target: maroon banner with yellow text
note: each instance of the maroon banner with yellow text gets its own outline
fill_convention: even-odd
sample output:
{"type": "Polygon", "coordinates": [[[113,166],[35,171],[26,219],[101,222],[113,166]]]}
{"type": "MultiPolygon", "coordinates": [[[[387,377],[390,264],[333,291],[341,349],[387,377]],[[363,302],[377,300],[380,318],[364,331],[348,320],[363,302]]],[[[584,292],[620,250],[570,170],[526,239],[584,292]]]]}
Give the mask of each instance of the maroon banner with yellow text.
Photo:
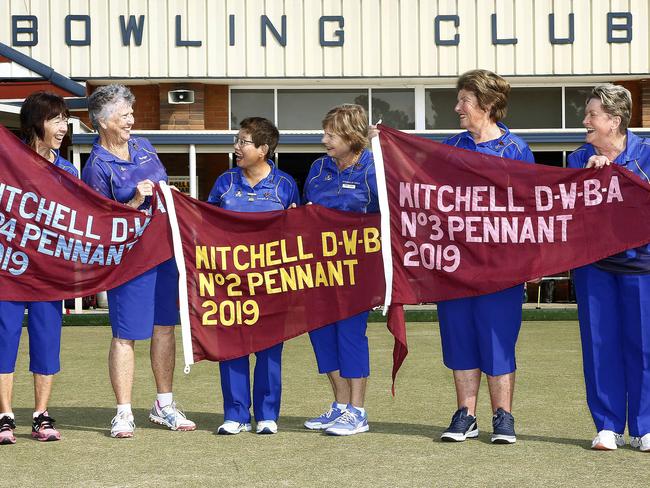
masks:
{"type": "Polygon", "coordinates": [[[171,240],[166,213],[160,199],[154,199],[153,210],[147,214],[105,198],[68,173],[58,168],[38,155],[5,128],[0,125],[0,300],[25,301],[49,301],[92,294],[115,287],[172,257],[171,240]]]}
{"type": "Polygon", "coordinates": [[[601,170],[575,170],[519,162],[448,146],[380,126],[380,144],[387,185],[393,266],[392,305],[389,314],[389,328],[396,337],[393,378],[407,353],[406,335],[402,305],[446,300],[495,292],[526,281],[585,265],[622,251],[650,242],[650,186],[625,169],[613,164],[601,170]]]}
{"type": "Polygon", "coordinates": [[[379,216],[337,211],[314,205],[283,211],[256,213],[231,212],[203,203],[176,192],[171,192],[180,233],[186,274],[193,357],[194,362],[205,359],[217,361],[231,359],[262,350],[316,328],[367,310],[383,301],[385,285],[382,274],[379,216]]]}

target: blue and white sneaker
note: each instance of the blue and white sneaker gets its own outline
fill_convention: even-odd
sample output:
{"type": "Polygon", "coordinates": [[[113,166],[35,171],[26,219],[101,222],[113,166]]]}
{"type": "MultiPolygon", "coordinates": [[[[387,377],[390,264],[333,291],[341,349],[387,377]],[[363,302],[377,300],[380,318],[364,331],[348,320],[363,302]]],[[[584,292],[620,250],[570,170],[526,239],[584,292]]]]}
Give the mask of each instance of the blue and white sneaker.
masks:
{"type": "Polygon", "coordinates": [[[339,417],[343,415],[344,411],[338,408],[336,402],[333,402],[329,410],[318,417],[310,419],[304,422],[304,427],[310,430],[324,430],[332,426],[339,417]]]}
{"type": "Polygon", "coordinates": [[[161,408],[157,399],[154,403],[149,415],[149,420],[153,423],[165,426],[166,427],[173,431],[193,431],[197,429],[195,423],[188,419],[182,410],[178,408],[175,402],[161,408]]]}
{"type": "Polygon", "coordinates": [[[493,428],[493,433],[491,438],[491,442],[497,444],[512,444],[516,442],[516,435],[514,425],[514,418],[511,413],[507,412],[501,408],[498,408],[494,415],[492,420],[493,428]]]}
{"type": "Polygon", "coordinates": [[[333,425],[325,430],[325,433],[329,435],[344,436],[367,432],[369,429],[367,413],[363,413],[350,404],[348,404],[344,413],[335,421],[333,425]]]}
{"type": "Polygon", "coordinates": [[[468,407],[463,407],[457,410],[452,417],[450,425],[441,436],[441,441],[454,442],[460,442],[464,441],[468,438],[474,438],[478,437],[479,433],[476,417],[468,414],[468,407]]]}

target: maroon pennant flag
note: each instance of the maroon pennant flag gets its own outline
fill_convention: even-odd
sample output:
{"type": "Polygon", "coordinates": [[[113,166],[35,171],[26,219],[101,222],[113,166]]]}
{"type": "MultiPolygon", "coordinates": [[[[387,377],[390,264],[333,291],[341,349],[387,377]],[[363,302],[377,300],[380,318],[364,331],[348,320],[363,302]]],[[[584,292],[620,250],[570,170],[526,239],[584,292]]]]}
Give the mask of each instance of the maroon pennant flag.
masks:
{"type": "Polygon", "coordinates": [[[390,229],[393,265],[392,304],[389,314],[389,328],[395,336],[393,379],[408,351],[402,305],[446,300],[495,292],[526,281],[588,264],[619,252],[650,242],[650,186],[625,169],[613,164],[601,170],[566,169],[524,163],[456,148],[380,126],[381,156],[385,172],[390,213],[390,229]]]}
{"type": "Polygon", "coordinates": [[[181,276],[185,275],[187,303],[181,287],[181,317],[186,365],[205,359],[216,361],[227,360],[259,351],[329,323],[352,316],[382,303],[385,289],[381,264],[381,250],[378,215],[336,211],[315,204],[284,211],[246,213],[224,210],[167,189],[162,189],[169,207],[175,242],[176,260],[182,263],[181,276]]]}
{"type": "Polygon", "coordinates": [[[160,201],[154,198],[151,212],[147,214],[105,198],[68,173],[56,167],[33,151],[5,128],[0,125],[0,300],[31,301],[48,301],[93,294],[116,287],[171,257],[172,249],[166,213],[160,201]]]}

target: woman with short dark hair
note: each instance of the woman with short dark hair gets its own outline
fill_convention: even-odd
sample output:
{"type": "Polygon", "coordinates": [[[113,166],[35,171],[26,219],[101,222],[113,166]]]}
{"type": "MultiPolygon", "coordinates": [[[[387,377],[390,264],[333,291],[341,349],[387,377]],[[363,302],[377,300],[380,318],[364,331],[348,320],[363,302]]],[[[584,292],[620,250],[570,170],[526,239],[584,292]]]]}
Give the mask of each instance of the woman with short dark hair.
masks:
{"type": "MultiPolygon", "coordinates": [[[[236,166],[218,177],[209,195],[208,202],[221,208],[238,212],[261,212],[287,209],[300,203],[297,185],[291,176],[278,169],[272,158],[279,139],[279,132],[270,120],[258,117],[249,117],[240,122],[240,130],[234,138],[234,150],[236,166]]],[[[256,353],[256,362],[254,372],[253,397],[252,405],[258,434],[275,434],[278,428],[277,423],[280,409],[282,385],[281,378],[281,361],[283,342],[256,353]]],[[[232,435],[251,430],[251,408],[249,354],[236,359],[219,362],[224,408],[224,422],[216,431],[222,435],[232,435]]]]}
{"type": "MultiPolygon", "coordinates": [[[[13,433],[15,426],[15,420],[11,405],[12,399],[13,378],[25,310],[28,310],[28,323],[30,367],[34,380],[35,403],[32,428],[32,437],[40,441],[56,441],[62,437],[54,425],[54,419],[48,415],[48,406],[54,375],[60,371],[60,349],[62,318],[62,302],[58,300],[46,302],[0,302],[0,444],[14,444],[16,439],[13,433]]],[[[67,132],[69,113],[64,100],[54,93],[36,92],[25,99],[20,112],[21,129],[25,142],[37,153],[55,166],[77,177],[78,173],[74,166],[60,155],[59,149],[67,132]]]]}

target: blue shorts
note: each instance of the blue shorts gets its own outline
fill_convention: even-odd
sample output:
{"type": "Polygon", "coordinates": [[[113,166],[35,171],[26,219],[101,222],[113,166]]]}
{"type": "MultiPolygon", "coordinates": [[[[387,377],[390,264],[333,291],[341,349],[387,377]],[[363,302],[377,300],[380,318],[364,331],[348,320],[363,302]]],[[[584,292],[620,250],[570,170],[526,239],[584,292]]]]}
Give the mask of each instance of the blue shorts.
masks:
{"type": "Polygon", "coordinates": [[[341,376],[345,378],[363,378],[368,377],[370,373],[368,340],[366,336],[367,322],[369,312],[364,312],[355,316],[324,326],[308,333],[315,353],[319,373],[323,374],[338,370],[341,376]]]}
{"type": "Polygon", "coordinates": [[[21,334],[25,308],[28,310],[28,330],[29,338],[30,372],[47,376],[60,372],[60,352],[62,317],[62,301],[40,302],[18,302],[0,301],[0,374],[8,374],[14,372],[21,334]]]}
{"type": "Polygon", "coordinates": [[[488,375],[495,376],[511,373],[516,370],[515,347],[521,325],[522,311],[523,284],[491,294],[438,302],[438,312],[444,364],[452,370],[462,370],[479,369],[488,375]]]}
{"type": "Polygon", "coordinates": [[[178,301],[178,275],[175,260],[171,259],[138,276],[118,287],[108,291],[109,315],[113,333],[113,337],[131,340],[144,340],[152,337],[154,325],[174,326],[179,322],[178,301]]]}

